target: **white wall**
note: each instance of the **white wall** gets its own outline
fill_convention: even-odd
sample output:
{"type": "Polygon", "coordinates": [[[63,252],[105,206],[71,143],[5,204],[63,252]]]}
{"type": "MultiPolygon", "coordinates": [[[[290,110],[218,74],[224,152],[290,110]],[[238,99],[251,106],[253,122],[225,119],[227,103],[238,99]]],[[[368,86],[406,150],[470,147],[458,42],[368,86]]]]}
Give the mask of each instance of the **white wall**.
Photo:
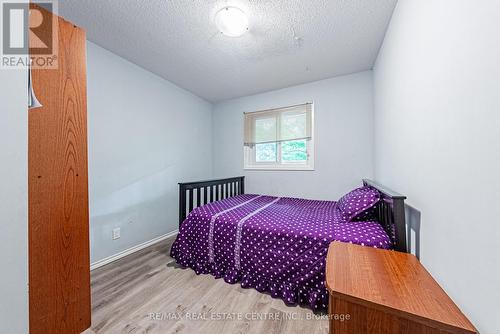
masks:
{"type": "Polygon", "coordinates": [[[410,204],[422,212],[421,231],[421,258],[423,263],[482,333],[500,333],[500,247],[500,225],[498,215],[500,192],[500,41],[500,1],[442,0],[399,0],[374,72],[375,100],[375,172],[377,180],[409,196],[410,204]]]}
{"type": "Polygon", "coordinates": [[[28,333],[28,230],[27,203],[28,199],[27,168],[28,133],[27,108],[27,72],[23,70],[0,70],[0,176],[1,180],[0,193],[0,268],[2,268],[0,276],[0,321],[2,333],[28,333]]]}
{"type": "Polygon", "coordinates": [[[270,194],[320,199],[336,199],[354,187],[361,185],[361,178],[373,176],[373,116],[372,71],[361,73],[324,80],[265,93],[226,101],[215,105],[213,116],[213,130],[214,174],[218,177],[226,177],[242,175],[247,176],[246,191],[250,193],[270,194]],[[315,119],[315,171],[243,171],[243,113],[276,107],[291,105],[314,101],[315,119]]]}
{"type": "Polygon", "coordinates": [[[89,166],[91,233],[91,263],[178,229],[178,182],[209,178],[212,174],[211,147],[211,104],[160,78],[89,42],[88,47],[88,98],[89,166]],[[121,226],[121,239],[112,241],[112,229],[121,226]]]}

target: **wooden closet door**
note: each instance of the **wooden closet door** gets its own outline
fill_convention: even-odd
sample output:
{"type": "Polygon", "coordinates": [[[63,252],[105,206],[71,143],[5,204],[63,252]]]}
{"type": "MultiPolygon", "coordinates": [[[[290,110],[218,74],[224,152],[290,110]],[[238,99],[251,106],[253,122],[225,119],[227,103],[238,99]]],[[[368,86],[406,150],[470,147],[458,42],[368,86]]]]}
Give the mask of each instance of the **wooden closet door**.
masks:
{"type": "Polygon", "coordinates": [[[29,110],[29,147],[28,151],[29,169],[29,306],[30,333],[51,334],[65,334],[80,333],[91,326],[90,287],[89,228],[87,146],[86,50],[86,38],[83,30],[58,17],[58,69],[32,69],[34,90],[43,107],[29,110]]]}

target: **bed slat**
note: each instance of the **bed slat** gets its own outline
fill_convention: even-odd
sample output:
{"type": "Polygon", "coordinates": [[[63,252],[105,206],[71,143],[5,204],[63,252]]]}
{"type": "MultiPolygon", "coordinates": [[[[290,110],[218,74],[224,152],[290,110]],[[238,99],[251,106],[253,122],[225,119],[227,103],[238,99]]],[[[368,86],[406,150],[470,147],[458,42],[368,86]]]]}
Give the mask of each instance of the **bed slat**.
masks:
{"type": "Polygon", "coordinates": [[[193,202],[193,189],[189,189],[188,194],[189,192],[189,212],[191,212],[192,211],[194,207],[193,202]]]}
{"type": "Polygon", "coordinates": [[[216,201],[242,194],[244,194],[244,182],[245,176],[231,178],[184,183],[179,183],[179,227],[188,215],[194,208],[216,201]],[[194,199],[195,193],[196,191],[196,205],[195,207],[194,199]],[[203,197],[201,195],[203,191],[203,197]]]}
{"type": "Polygon", "coordinates": [[[406,253],[410,251],[407,248],[407,240],[406,238],[407,234],[405,212],[405,205],[404,203],[406,196],[397,193],[381,185],[374,181],[365,179],[363,181],[363,185],[372,187],[376,189],[382,194],[382,198],[378,205],[377,213],[378,217],[377,218],[379,222],[383,227],[394,245],[395,250],[406,253]]]}

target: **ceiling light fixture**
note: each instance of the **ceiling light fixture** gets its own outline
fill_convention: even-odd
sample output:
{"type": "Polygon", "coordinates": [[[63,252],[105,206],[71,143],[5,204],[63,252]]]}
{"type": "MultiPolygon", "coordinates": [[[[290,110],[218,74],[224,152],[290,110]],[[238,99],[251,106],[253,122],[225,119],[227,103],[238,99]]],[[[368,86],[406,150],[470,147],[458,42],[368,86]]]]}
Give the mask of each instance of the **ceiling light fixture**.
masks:
{"type": "Polygon", "coordinates": [[[238,37],[242,35],[248,31],[248,18],[246,14],[240,9],[235,7],[225,7],[218,11],[215,17],[215,22],[219,30],[225,35],[231,37],[238,37]]]}

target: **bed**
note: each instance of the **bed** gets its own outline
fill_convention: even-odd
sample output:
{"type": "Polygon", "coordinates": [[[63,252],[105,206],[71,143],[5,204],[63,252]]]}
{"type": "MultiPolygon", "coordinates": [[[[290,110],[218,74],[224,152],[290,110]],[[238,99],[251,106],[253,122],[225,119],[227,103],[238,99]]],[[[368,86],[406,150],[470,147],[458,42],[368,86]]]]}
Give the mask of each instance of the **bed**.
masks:
{"type": "Polygon", "coordinates": [[[406,228],[404,210],[405,197],[369,180],[363,180],[363,187],[353,192],[363,207],[367,202],[376,204],[361,212],[354,206],[352,198],[335,201],[327,201],[245,194],[244,177],[233,178],[180,184],[179,219],[179,234],[171,249],[171,256],[182,266],[191,268],[198,274],[210,274],[231,284],[240,283],[243,288],[252,288],[282,300],[288,305],[298,304],[309,307],[315,311],[326,310],[328,303],[328,294],[324,284],[325,278],[325,262],[329,244],[334,240],[374,247],[406,252],[406,228]]]}

